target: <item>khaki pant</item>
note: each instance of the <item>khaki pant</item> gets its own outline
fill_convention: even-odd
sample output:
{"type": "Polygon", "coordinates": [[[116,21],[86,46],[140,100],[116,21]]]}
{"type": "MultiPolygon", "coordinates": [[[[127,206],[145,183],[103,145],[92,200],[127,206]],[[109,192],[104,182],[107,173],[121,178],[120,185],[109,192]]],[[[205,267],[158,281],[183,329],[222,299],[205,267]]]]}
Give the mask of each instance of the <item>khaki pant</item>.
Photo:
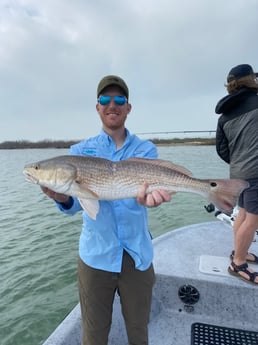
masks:
{"type": "Polygon", "coordinates": [[[84,264],[80,258],[78,261],[78,278],[79,292],[82,316],[82,345],[108,345],[108,335],[110,330],[112,318],[112,311],[115,292],[118,290],[120,297],[122,312],[125,322],[128,337],[129,345],[148,345],[148,325],[152,296],[152,290],[155,280],[153,265],[145,271],[140,271],[135,268],[134,262],[130,256],[125,252],[123,259],[122,272],[118,274],[101,270],[94,269],[84,264]]]}

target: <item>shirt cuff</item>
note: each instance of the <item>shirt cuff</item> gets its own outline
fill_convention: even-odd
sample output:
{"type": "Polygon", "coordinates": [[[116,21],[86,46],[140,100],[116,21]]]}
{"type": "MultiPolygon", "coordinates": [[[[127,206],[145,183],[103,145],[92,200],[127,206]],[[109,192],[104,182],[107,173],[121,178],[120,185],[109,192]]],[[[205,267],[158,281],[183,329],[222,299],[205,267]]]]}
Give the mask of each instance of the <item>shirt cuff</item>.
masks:
{"type": "Polygon", "coordinates": [[[68,210],[73,206],[74,202],[73,198],[71,197],[69,197],[68,202],[64,203],[61,203],[56,201],[57,204],[61,205],[62,209],[67,210],[68,210]]]}

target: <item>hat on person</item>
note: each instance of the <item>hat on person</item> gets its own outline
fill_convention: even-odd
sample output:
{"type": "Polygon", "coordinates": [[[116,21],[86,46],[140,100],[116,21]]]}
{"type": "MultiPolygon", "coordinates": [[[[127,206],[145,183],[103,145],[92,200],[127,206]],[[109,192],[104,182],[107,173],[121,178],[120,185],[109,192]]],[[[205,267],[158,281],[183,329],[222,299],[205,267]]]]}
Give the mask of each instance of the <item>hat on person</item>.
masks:
{"type": "Polygon", "coordinates": [[[258,90],[258,81],[257,79],[258,73],[255,73],[250,65],[246,64],[242,64],[236,66],[231,69],[227,77],[227,84],[224,84],[229,94],[232,94],[242,89],[249,89],[258,90]]]}
{"type": "Polygon", "coordinates": [[[118,76],[112,75],[108,75],[101,79],[98,85],[97,90],[97,98],[104,90],[104,89],[110,86],[117,86],[122,90],[124,94],[127,98],[128,100],[129,94],[129,90],[127,85],[123,79],[118,76]]]}
{"type": "Polygon", "coordinates": [[[231,69],[227,77],[227,82],[229,83],[233,81],[248,76],[252,76],[252,74],[254,78],[258,76],[258,73],[254,73],[253,68],[248,64],[242,64],[236,66],[231,69]]]}

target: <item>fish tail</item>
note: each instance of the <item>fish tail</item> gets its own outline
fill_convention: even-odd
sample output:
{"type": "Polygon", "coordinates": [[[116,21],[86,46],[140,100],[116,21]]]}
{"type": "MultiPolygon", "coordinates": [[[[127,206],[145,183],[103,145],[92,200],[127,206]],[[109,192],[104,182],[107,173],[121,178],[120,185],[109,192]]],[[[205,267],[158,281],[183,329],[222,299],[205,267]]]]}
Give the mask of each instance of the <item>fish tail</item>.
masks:
{"type": "Polygon", "coordinates": [[[216,179],[214,180],[208,180],[210,187],[208,198],[216,207],[218,209],[222,212],[228,215],[231,215],[235,206],[237,205],[239,196],[244,189],[248,188],[249,184],[247,181],[236,179],[216,179]]]}

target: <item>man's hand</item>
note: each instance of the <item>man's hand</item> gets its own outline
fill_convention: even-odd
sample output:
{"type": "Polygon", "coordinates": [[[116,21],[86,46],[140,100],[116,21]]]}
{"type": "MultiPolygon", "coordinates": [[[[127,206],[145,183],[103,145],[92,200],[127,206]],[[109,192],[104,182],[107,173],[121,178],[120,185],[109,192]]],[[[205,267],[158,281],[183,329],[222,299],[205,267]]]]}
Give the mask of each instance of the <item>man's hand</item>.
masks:
{"type": "Polygon", "coordinates": [[[174,193],[170,193],[165,190],[155,190],[150,193],[146,194],[147,189],[149,185],[145,182],[139,190],[137,196],[137,201],[141,204],[148,207],[156,207],[160,205],[162,203],[171,201],[171,194],[176,194],[174,193]]]}
{"type": "Polygon", "coordinates": [[[68,203],[69,199],[69,196],[65,195],[66,194],[57,193],[51,190],[46,187],[44,187],[40,186],[41,189],[49,198],[53,199],[58,202],[64,204],[68,203]]]}

